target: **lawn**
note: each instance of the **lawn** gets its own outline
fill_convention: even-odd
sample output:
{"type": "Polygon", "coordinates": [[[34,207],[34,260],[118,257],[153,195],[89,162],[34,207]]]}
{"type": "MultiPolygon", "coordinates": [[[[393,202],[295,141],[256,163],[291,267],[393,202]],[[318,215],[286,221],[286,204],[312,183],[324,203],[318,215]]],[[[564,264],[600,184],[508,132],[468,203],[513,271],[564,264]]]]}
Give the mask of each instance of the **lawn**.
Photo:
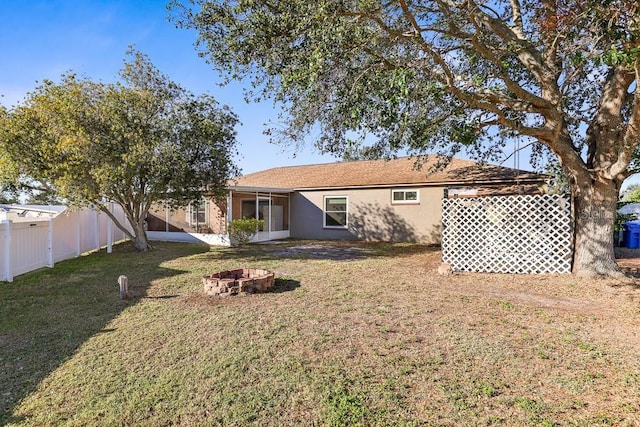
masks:
{"type": "Polygon", "coordinates": [[[560,275],[529,276],[472,274],[437,275],[440,252],[420,245],[289,242],[236,249],[161,243],[152,253],[135,254],[125,245],[116,247],[113,254],[96,253],[16,278],[13,283],[0,283],[0,425],[223,425],[227,426],[342,425],[437,425],[640,426],[640,287],[633,281],[582,280],[560,275]],[[270,293],[224,298],[206,297],[202,291],[201,275],[242,267],[269,268],[277,273],[276,288],[270,293]],[[128,275],[132,299],[119,300],[117,277],[128,275]]]}

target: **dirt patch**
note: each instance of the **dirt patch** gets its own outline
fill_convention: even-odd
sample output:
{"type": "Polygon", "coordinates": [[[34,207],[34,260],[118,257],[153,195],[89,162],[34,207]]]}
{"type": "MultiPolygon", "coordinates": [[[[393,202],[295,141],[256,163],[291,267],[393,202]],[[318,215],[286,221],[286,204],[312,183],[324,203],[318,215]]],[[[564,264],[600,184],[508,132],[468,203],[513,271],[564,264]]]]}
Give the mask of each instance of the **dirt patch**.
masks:
{"type": "MultiPolygon", "coordinates": [[[[462,298],[473,298],[486,300],[488,304],[495,304],[509,308],[516,307],[529,314],[526,329],[536,328],[541,330],[558,325],[585,333],[591,340],[636,353],[640,351],[640,282],[637,278],[631,277],[619,280],[607,279],[579,279],[572,275],[525,275],[456,273],[452,276],[439,281],[439,287],[458,294],[462,298]],[[544,319],[542,323],[536,317],[544,319]]],[[[499,328],[487,330],[488,334],[500,334],[499,328]]],[[[627,261],[640,265],[640,259],[630,258],[627,261]]],[[[436,271],[432,269],[431,274],[436,275],[436,271]]]]}
{"type": "Polygon", "coordinates": [[[272,251],[272,255],[277,257],[292,258],[298,258],[321,259],[339,261],[352,261],[360,259],[373,255],[376,251],[360,246],[334,246],[322,244],[306,244],[304,245],[292,246],[284,249],[272,251]]]}

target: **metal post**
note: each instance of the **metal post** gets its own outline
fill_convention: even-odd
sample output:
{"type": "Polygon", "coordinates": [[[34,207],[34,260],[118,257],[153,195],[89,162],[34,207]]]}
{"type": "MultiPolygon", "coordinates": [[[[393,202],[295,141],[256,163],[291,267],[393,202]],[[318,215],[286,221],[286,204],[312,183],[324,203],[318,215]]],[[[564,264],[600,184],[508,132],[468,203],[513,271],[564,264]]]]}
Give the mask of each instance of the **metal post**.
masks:
{"type": "MultiPolygon", "coordinates": [[[[258,220],[259,220],[259,192],[256,192],[255,211],[255,219],[258,220]]],[[[259,236],[259,226],[257,222],[256,223],[256,236],[253,238],[257,241],[259,241],[258,234],[259,236]]]]}
{"type": "Polygon", "coordinates": [[[272,208],[272,192],[269,192],[269,197],[268,204],[269,202],[268,209],[268,220],[267,218],[268,224],[268,230],[267,228],[268,236],[268,240],[271,240],[271,228],[272,208]]]}
{"type": "Polygon", "coordinates": [[[289,232],[289,236],[291,236],[291,214],[290,216],[291,208],[291,193],[288,193],[287,196],[287,208],[288,206],[287,213],[287,228],[289,232]]]}
{"type": "Polygon", "coordinates": [[[229,224],[233,219],[233,193],[230,189],[227,196],[227,208],[226,217],[224,220],[224,229],[218,231],[225,235],[228,241],[229,247],[231,244],[231,240],[229,234],[229,224]]]}

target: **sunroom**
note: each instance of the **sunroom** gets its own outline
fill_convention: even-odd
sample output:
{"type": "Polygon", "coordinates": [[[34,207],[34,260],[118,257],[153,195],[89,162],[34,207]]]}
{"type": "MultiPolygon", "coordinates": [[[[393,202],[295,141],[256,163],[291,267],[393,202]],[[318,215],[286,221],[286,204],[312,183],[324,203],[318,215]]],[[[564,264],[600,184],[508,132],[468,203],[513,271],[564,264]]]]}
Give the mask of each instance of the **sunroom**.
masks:
{"type": "Polygon", "coordinates": [[[248,187],[234,187],[229,193],[227,197],[227,217],[231,220],[243,218],[255,218],[263,221],[262,226],[260,226],[253,241],[256,242],[284,239],[290,237],[290,196],[293,190],[289,190],[248,187]]]}
{"type": "Polygon", "coordinates": [[[202,242],[212,245],[228,246],[232,243],[228,234],[228,225],[230,221],[242,218],[255,218],[263,221],[261,226],[257,230],[252,242],[260,242],[288,238],[290,234],[290,190],[249,187],[232,187],[224,200],[217,200],[212,197],[205,197],[198,203],[193,203],[184,208],[174,209],[163,204],[154,205],[147,216],[147,233],[150,240],[185,242],[202,242]]]}

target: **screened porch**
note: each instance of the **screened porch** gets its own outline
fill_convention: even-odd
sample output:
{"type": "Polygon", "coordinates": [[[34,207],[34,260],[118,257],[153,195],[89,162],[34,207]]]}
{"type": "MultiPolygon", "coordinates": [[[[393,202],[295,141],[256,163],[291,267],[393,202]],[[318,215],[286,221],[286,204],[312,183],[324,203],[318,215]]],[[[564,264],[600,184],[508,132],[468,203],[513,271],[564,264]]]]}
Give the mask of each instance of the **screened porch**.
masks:
{"type": "Polygon", "coordinates": [[[244,218],[253,218],[264,221],[262,225],[257,231],[256,235],[252,241],[257,242],[281,239],[290,237],[290,192],[276,191],[270,191],[267,189],[235,188],[229,192],[227,217],[229,221],[244,218]]]}

